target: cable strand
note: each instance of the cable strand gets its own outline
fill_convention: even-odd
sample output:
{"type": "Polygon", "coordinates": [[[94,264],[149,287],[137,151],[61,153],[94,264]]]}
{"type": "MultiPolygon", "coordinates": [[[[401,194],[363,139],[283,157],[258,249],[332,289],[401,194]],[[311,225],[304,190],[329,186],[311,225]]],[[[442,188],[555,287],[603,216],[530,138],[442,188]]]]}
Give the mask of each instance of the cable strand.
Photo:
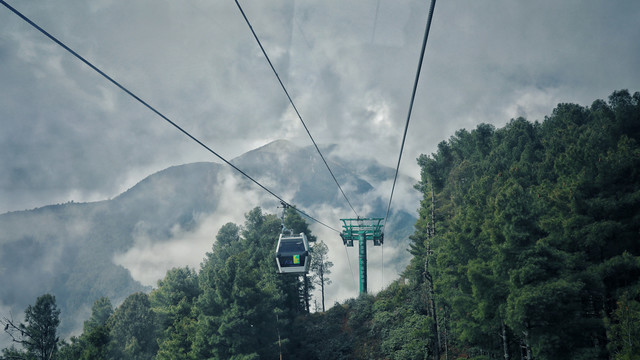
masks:
{"type": "Polygon", "coordinates": [[[346,195],[319,148],[291,97],[264,48],[249,20],[238,1],[239,0],[234,0],[245,21],[250,29],[262,52],[269,65],[276,77],[288,100],[302,124],[304,128],[325,165],[346,201],[358,218],[359,216],[357,212],[346,195]]]}
{"type": "Polygon", "coordinates": [[[406,137],[410,120],[413,106],[416,94],[423,61],[428,37],[431,25],[433,14],[436,0],[432,0],[431,3],[423,39],[421,51],[412,92],[408,113],[404,130],[401,146],[396,168],[393,184],[386,214],[384,227],[388,221],[393,195],[397,180],[404,147],[405,145],[406,137]]]}
{"type": "Polygon", "coordinates": [[[348,261],[349,268],[352,276],[352,280],[354,288],[356,287],[355,275],[354,274],[353,270],[348,253],[346,244],[344,247],[346,256],[348,261]]]}
{"type": "MultiPolygon", "coordinates": [[[[65,44],[39,26],[27,17],[4,1],[0,0],[0,3],[10,10],[44,35],[57,44],[116,86],[170,124],[185,135],[194,141],[238,172],[257,185],[265,191],[282,202],[290,206],[291,205],[279,196],[223,157],[163,114],[117,81],[105,73],[65,44]]],[[[320,221],[293,206],[292,207],[297,211],[308,218],[336,232],[341,233],[338,230],[320,221]]]]}

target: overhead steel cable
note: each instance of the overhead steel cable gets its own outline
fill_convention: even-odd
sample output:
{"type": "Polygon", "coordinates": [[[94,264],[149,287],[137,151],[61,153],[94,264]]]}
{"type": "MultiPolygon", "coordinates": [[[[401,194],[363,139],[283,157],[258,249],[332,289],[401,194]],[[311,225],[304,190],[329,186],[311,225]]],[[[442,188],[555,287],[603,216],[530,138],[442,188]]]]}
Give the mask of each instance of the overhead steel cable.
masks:
{"type": "Polygon", "coordinates": [[[117,81],[112,78],[58,39],[36,24],[31,20],[16,9],[11,6],[3,0],[0,0],[0,3],[10,10],[40,32],[74,56],[99,74],[160,117],[169,123],[185,135],[197,143],[228,165],[277,199],[291,207],[301,214],[333,231],[340,233],[338,230],[318,220],[293,206],[249,175],[216,152],[194,136],[192,135],[177,124],[117,81]]]}
{"type": "Polygon", "coordinates": [[[302,117],[285,86],[280,77],[252,26],[250,22],[238,1],[239,0],[235,0],[235,2],[244,19],[251,31],[263,54],[269,64],[279,83],[294,110],[321,158],[346,201],[357,217],[360,217],[353,206],[340,185],[315,141],[302,117]]]}
{"type": "Polygon", "coordinates": [[[353,270],[348,253],[347,248],[347,246],[344,246],[345,252],[348,262],[349,267],[352,277],[352,281],[354,288],[356,287],[356,283],[355,276],[353,270]]]}
{"type": "Polygon", "coordinates": [[[431,3],[423,39],[421,51],[412,92],[408,113],[405,126],[399,155],[393,183],[391,193],[385,218],[385,225],[387,223],[393,196],[397,180],[402,156],[409,124],[412,112],[412,110],[415,98],[425,52],[427,41],[431,25],[435,4],[436,0],[432,0],[431,3]]]}

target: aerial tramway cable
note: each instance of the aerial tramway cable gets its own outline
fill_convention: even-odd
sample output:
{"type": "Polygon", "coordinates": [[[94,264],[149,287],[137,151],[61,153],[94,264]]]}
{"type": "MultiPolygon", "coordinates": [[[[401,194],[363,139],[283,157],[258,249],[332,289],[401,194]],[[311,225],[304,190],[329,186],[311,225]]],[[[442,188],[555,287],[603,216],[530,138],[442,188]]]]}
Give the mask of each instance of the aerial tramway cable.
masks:
{"type": "MultiPolygon", "coordinates": [[[[416,73],[410,102],[405,126],[397,164],[390,196],[385,217],[385,222],[383,226],[383,230],[388,220],[394,191],[396,184],[407,133],[417,89],[427,42],[433,16],[436,0],[432,0],[430,6],[422,44],[422,46],[416,73]]],[[[382,256],[382,282],[384,286],[384,243],[381,248],[382,256]]]]}
{"type": "MultiPolygon", "coordinates": [[[[262,44],[252,26],[249,20],[238,1],[239,0],[234,0],[237,6],[253,35],[270,67],[277,79],[287,98],[308,135],[334,181],[349,206],[358,218],[360,217],[340,185],[318,146],[310,132],[300,113],[275,68],[262,44]]],[[[345,245],[345,251],[354,284],[355,286],[355,278],[349,257],[345,245]]]]}
{"type": "Polygon", "coordinates": [[[350,207],[357,217],[359,217],[359,215],[353,206],[340,185],[319,148],[291,97],[264,48],[245,13],[237,0],[234,0],[245,21],[250,29],[264,56],[276,77],[280,85],[303,126],[321,158],[332,177],[337,186],[350,207]]]}
{"type": "Polygon", "coordinates": [[[398,159],[393,183],[391,193],[385,218],[385,226],[388,220],[391,205],[395,187],[397,180],[402,156],[409,124],[412,112],[412,110],[415,98],[425,52],[427,41],[431,25],[435,4],[436,0],[432,0],[431,3],[423,39],[421,53],[419,59],[409,107],[405,126],[398,159]]]}
{"type": "MultiPolygon", "coordinates": [[[[424,34],[420,56],[417,69],[411,97],[408,113],[398,159],[393,183],[383,226],[387,223],[397,180],[407,133],[416,94],[429,32],[431,25],[435,4],[435,0],[432,0],[430,7],[424,34]]],[[[272,70],[285,94],[320,156],[343,196],[351,208],[358,218],[360,217],[352,205],[336,178],[315,141],[301,115],[294,103],[291,97],[264,48],[245,13],[237,0],[234,0],[237,6],[260,48],[264,56],[272,70]]],[[[384,253],[382,248],[382,280],[384,283],[384,253]]],[[[376,8],[376,18],[377,16],[378,8],[376,8]]]]}
{"type": "MultiPolygon", "coordinates": [[[[94,65],[55,37],[39,26],[5,1],[0,0],[0,3],[33,27],[116,86],[170,124],[235,170],[283,203],[291,206],[289,203],[239,168],[234,165],[194,136],[121,84],[94,65]]],[[[432,0],[430,8],[417,69],[404,131],[393,183],[383,226],[384,227],[388,221],[389,214],[395,188],[409,124],[418,84],[427,41],[436,0],[432,0]]],[[[314,139],[277,72],[238,1],[234,0],[238,7],[276,77],[298,117],[341,193],[355,214],[359,216],[340,185],[314,139]]],[[[293,207],[297,212],[335,232],[341,233],[334,228],[320,221],[297,208],[293,207]]]]}
{"type": "MultiPolygon", "coordinates": [[[[290,206],[292,206],[279,196],[223,157],[194,136],[192,135],[159,111],[114,79],[101,70],[58,39],[39,26],[5,1],[0,0],[0,3],[33,27],[78,59],[116,86],[143,105],[169,123],[189,138],[194,141],[228,165],[280,201],[290,206]]],[[[299,213],[333,231],[340,233],[338,230],[320,221],[294,206],[291,207],[299,213]]]]}

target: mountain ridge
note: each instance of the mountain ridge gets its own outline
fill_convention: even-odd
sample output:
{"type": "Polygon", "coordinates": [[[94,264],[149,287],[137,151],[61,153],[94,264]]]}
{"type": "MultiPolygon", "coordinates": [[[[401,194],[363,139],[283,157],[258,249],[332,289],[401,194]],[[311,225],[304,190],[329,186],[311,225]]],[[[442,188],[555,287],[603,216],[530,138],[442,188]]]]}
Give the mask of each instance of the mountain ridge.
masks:
{"type": "MultiPolygon", "coordinates": [[[[151,290],[133,278],[129,269],[114,263],[114,256],[127,252],[135,246],[141,237],[153,243],[171,242],[177,228],[186,233],[199,228],[202,218],[222,211],[220,201],[244,201],[232,195],[239,194],[257,201],[268,199],[268,195],[249,181],[222,164],[211,162],[198,162],[172,166],[149,175],[133,186],[112,199],[92,202],[71,202],[0,214],[0,276],[5,286],[0,287],[0,304],[18,314],[39,295],[49,292],[57,296],[62,313],[61,333],[68,333],[80,328],[94,301],[101,296],[107,296],[116,304],[135,291],[151,290]]],[[[299,147],[287,141],[279,140],[250,151],[233,159],[233,163],[278,194],[285,194],[288,201],[307,211],[307,207],[349,210],[334,183],[312,147],[299,147]]],[[[353,195],[356,208],[364,206],[363,199],[375,189],[375,185],[361,179],[336,157],[329,159],[343,188],[353,195]]],[[[409,233],[416,216],[398,211],[405,233],[409,233]]],[[[232,204],[247,213],[252,207],[246,204],[232,204]]],[[[278,205],[276,199],[266,200],[269,207],[278,205]]],[[[215,233],[211,233],[210,244],[214,241],[215,233]]],[[[385,203],[378,198],[371,202],[385,203]]]]}

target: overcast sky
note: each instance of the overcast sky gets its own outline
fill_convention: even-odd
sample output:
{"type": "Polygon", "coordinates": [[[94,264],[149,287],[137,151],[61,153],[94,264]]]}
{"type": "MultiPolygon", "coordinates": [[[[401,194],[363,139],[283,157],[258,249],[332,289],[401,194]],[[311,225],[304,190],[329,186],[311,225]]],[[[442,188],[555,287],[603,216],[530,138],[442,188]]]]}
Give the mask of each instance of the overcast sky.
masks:
{"type": "MultiPolygon", "coordinates": [[[[400,171],[417,179],[420,172],[415,160],[422,153],[432,154],[437,144],[462,128],[471,130],[483,122],[500,127],[516,116],[542,121],[559,102],[571,102],[587,106],[619,89],[640,90],[640,3],[636,0],[597,0],[481,1],[439,0],[436,8],[400,171]]],[[[303,146],[312,145],[233,1],[101,0],[7,0],[10,4],[229,160],[275,139],[286,139],[303,146]]],[[[170,166],[199,161],[218,161],[215,157],[24,22],[6,8],[0,5],[0,213],[71,201],[82,202],[113,198],[148,175],[170,166]]],[[[398,0],[344,1],[340,0],[245,0],[240,2],[318,144],[339,144],[339,154],[353,158],[373,156],[390,168],[396,165],[430,1],[398,0]]],[[[242,224],[242,217],[262,196],[246,196],[247,208],[212,215],[193,233],[179,233],[172,243],[151,244],[141,237],[135,247],[115,260],[129,268],[136,279],[152,285],[168,266],[198,265],[223,220],[242,224]],[[185,254],[168,259],[165,254],[185,254]]],[[[334,285],[329,291],[328,302],[357,294],[356,279],[349,273],[339,238],[315,226],[316,233],[327,240],[334,254],[334,285]]],[[[322,220],[340,217],[336,209],[313,210],[322,220]]],[[[381,287],[381,271],[370,270],[372,289],[381,287]]],[[[371,264],[379,264],[382,252],[370,253],[371,264]]],[[[405,250],[390,247],[385,258],[405,250]]],[[[386,270],[385,283],[398,276],[386,270]]]]}
{"type": "MultiPolygon", "coordinates": [[[[415,160],[419,154],[433,152],[437,143],[450,137],[458,128],[474,129],[481,121],[501,127],[513,117],[523,116],[530,120],[543,120],[560,101],[588,105],[618,89],[640,90],[640,1],[508,1],[442,1],[437,2],[401,170],[416,178],[420,175],[415,160]]],[[[96,0],[14,1],[9,3],[226,158],[231,158],[276,139],[290,139],[303,146],[311,144],[233,1],[96,0]]],[[[90,201],[113,197],[153,172],[172,165],[217,159],[17,17],[4,6],[0,7],[0,213],[68,201],[90,201]]],[[[240,2],[318,144],[342,143],[341,153],[350,156],[375,156],[384,164],[395,167],[429,5],[427,1],[397,0],[344,1],[247,0],[240,2]]]]}

